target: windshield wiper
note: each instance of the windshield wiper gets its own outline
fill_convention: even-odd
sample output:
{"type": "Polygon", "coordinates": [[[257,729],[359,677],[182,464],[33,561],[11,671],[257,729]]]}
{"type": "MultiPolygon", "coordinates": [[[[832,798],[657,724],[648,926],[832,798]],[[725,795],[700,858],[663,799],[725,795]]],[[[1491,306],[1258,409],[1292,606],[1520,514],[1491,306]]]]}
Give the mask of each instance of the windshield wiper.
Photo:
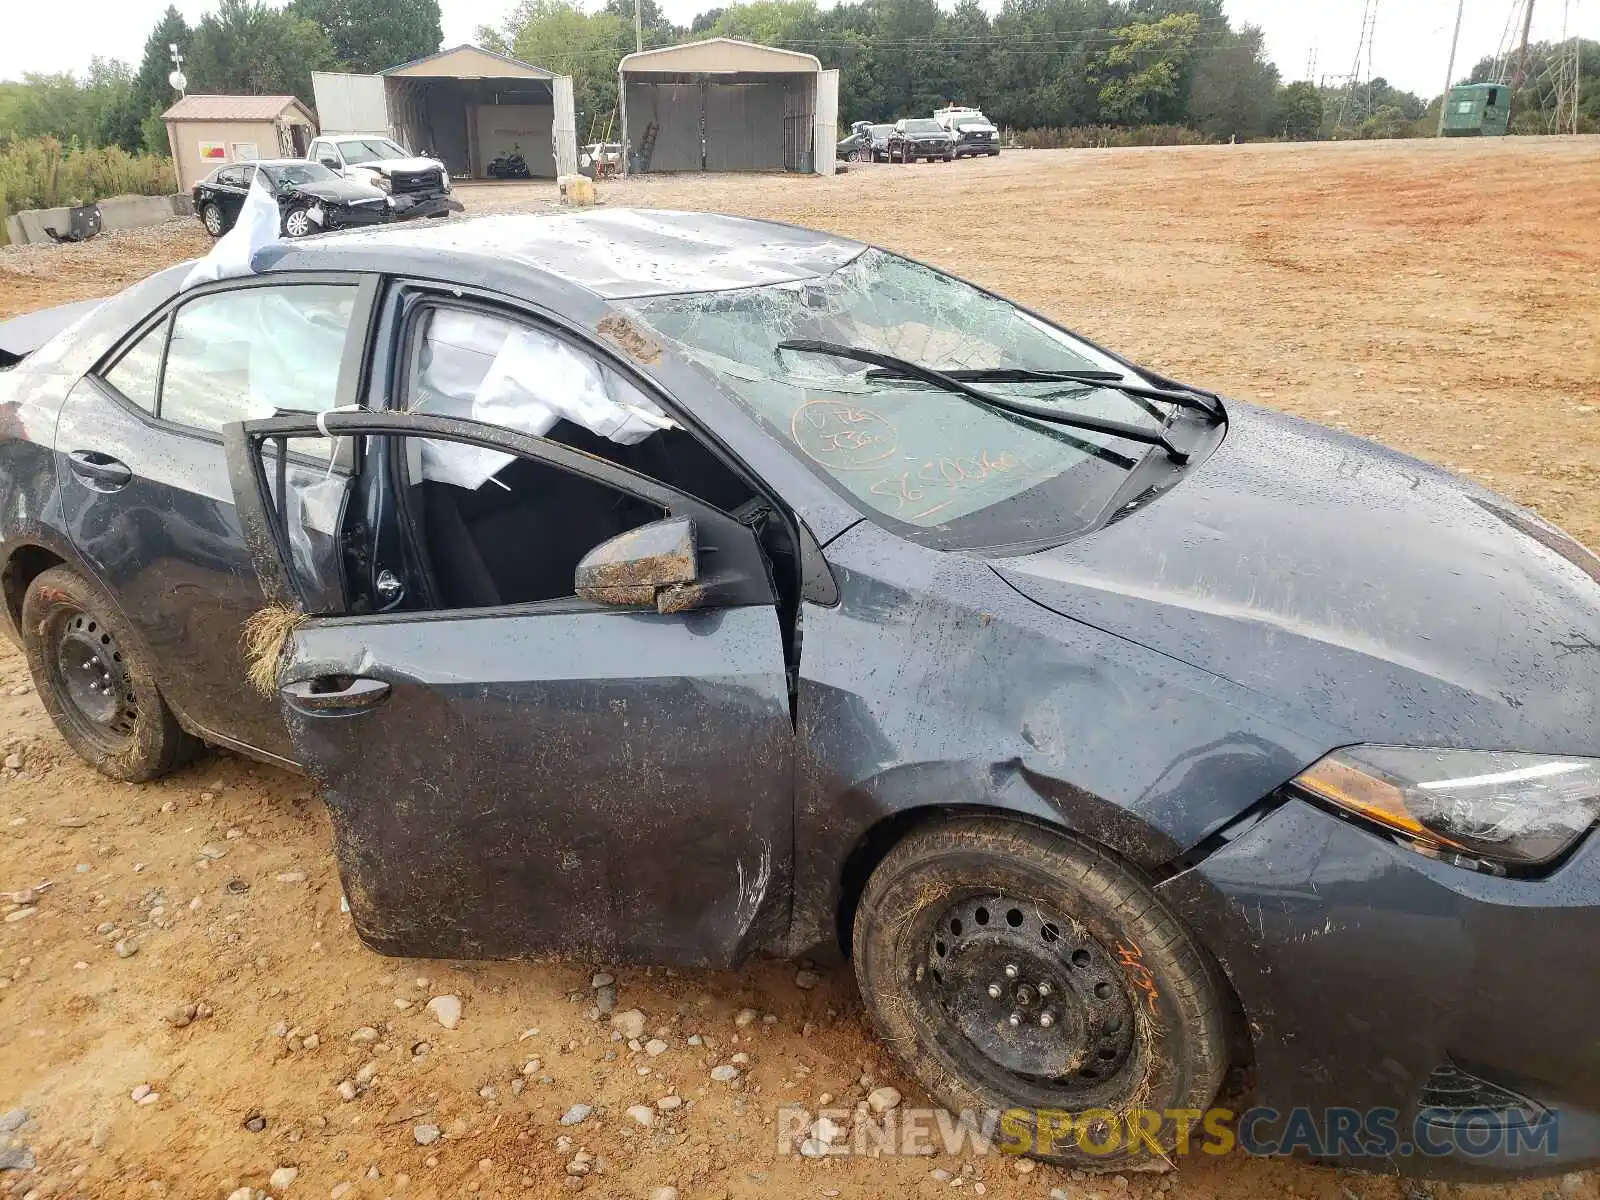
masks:
{"type": "Polygon", "coordinates": [[[802,339],[780,342],[777,349],[822,354],[872,364],[897,377],[922,381],[985,406],[1051,423],[1113,435],[1162,448],[1172,460],[1181,464],[1189,461],[1192,451],[1173,442],[1164,428],[1155,429],[1107,418],[1063,411],[1059,408],[997,396],[974,387],[954,373],[947,373],[873,350],[833,342],[802,339]]]}
{"type": "MultiPolygon", "coordinates": [[[[1125,375],[1111,371],[1083,370],[1039,370],[1023,368],[991,368],[987,369],[960,369],[943,372],[951,378],[967,382],[1015,383],[1052,382],[1080,383],[1095,387],[1107,387],[1127,395],[1172,403],[1177,406],[1201,411],[1214,419],[1222,417],[1221,409],[1214,397],[1202,392],[1179,391],[1129,381],[1125,375]]],[[[886,378],[905,377],[897,368],[879,368],[866,373],[868,378],[886,378]]]]}

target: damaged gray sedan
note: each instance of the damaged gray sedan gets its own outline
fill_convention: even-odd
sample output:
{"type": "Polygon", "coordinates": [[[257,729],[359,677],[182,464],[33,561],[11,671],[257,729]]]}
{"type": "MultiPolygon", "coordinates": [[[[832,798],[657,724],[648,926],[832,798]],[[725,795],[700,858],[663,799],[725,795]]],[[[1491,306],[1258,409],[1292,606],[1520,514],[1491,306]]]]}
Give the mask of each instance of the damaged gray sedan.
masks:
{"type": "Polygon", "coordinates": [[[1143,370],[1003,298],[897,255],[809,230],[703,214],[609,211],[355,232],[257,250],[250,275],[184,287],[177,267],[100,304],[0,327],[0,348],[21,362],[0,376],[0,559],[8,629],[24,648],[39,694],[69,744],[113,778],[150,780],[212,743],[310,772],[326,797],[351,914],[364,941],[384,954],[461,958],[547,955],[722,968],[759,954],[849,956],[877,1029],[936,1098],[956,1110],[1012,1110],[1030,1153],[1101,1163],[1150,1144],[1106,1129],[1133,1114],[1170,1148],[1187,1111],[1209,1107],[1230,1065],[1251,1066],[1257,1101],[1280,1112],[1390,1111],[1403,1139],[1374,1128],[1300,1149],[1366,1166],[1462,1176],[1563,1170],[1600,1154],[1600,1050],[1587,1025],[1600,962],[1599,563],[1566,535],[1509,502],[1424,463],[1143,370]],[[1533,1159],[1457,1136],[1486,1111],[1507,1130],[1561,1115],[1561,1138],[1533,1159]]]}

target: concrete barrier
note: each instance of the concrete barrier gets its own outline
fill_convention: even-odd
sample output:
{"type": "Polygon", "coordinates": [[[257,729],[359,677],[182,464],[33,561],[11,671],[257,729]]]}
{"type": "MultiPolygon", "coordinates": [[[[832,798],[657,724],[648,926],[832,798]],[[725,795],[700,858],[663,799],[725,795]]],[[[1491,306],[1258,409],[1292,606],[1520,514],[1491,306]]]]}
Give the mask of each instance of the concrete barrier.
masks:
{"type": "MultiPolygon", "coordinates": [[[[163,223],[177,216],[193,215],[192,199],[187,193],[162,196],[126,196],[106,199],[98,203],[103,231],[146,227],[163,223]]],[[[71,211],[65,207],[38,210],[24,210],[9,217],[6,224],[7,234],[12,244],[34,244],[52,241],[44,229],[48,227],[61,231],[67,230],[71,211]]]]}

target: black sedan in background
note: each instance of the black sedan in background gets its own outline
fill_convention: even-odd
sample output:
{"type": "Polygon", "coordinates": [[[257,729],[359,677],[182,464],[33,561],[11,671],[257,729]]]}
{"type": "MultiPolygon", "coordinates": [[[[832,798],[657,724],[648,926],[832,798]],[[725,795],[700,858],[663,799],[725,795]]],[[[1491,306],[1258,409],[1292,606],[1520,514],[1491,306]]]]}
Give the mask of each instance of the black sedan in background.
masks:
{"type": "Polygon", "coordinates": [[[270,160],[220,167],[194,187],[192,194],[195,213],[212,237],[219,237],[234,225],[258,171],[279,201],[282,234],[290,238],[326,230],[376,224],[422,216],[443,216],[452,211],[460,211],[460,204],[444,195],[399,211],[389,194],[365,182],[343,178],[320,163],[300,160],[270,160]]]}
{"type": "Polygon", "coordinates": [[[191,268],[175,266],[102,303],[0,325],[0,346],[23,360],[0,374],[0,630],[23,646],[36,692],[70,747],[113,779],[155,779],[211,743],[310,772],[326,800],[351,919],[373,949],[429,959],[540,957],[724,968],[761,953],[850,956],[869,1015],[906,1068],[950,1110],[998,1114],[1008,1148],[1069,1164],[1179,1154],[1233,1065],[1247,1067],[1257,1109],[1237,1125],[1244,1146],[1436,1176],[1547,1173],[1600,1161],[1600,833],[1600,560],[1560,530],[1473,482],[1369,442],[1157,375],[997,295],[899,255],[826,233],[703,213],[600,209],[379,229],[280,244],[250,275],[181,288],[191,268]]]}

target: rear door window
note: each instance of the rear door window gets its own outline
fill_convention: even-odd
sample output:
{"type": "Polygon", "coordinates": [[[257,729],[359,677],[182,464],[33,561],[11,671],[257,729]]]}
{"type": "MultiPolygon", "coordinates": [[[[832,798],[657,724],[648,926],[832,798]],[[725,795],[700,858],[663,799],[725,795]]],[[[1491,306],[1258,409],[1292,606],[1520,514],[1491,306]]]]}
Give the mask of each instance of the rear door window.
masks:
{"type": "Polygon", "coordinates": [[[147,413],[155,414],[162,356],[165,348],[168,322],[163,319],[128,349],[104,377],[123,397],[147,413]]]}
{"type": "Polygon", "coordinates": [[[335,406],[342,363],[358,291],[354,283],[253,286],[202,295],[184,304],[175,314],[157,414],[165,421],[213,432],[227,422],[270,416],[278,411],[323,412],[335,406]]]}

